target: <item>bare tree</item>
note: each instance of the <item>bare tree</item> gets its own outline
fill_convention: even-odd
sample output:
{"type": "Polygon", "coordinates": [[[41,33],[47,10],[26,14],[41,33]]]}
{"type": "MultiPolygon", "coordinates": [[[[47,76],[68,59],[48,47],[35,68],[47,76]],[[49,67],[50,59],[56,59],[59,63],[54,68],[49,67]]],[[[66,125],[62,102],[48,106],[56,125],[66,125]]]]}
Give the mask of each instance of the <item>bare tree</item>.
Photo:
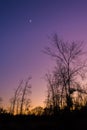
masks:
{"type": "MultiPolygon", "coordinates": [[[[27,104],[25,105],[29,107],[28,103],[29,105],[30,103],[30,99],[28,98],[27,100],[27,95],[28,95],[32,92],[30,91],[31,85],[30,86],[29,82],[31,79],[31,77],[29,77],[26,82],[25,85],[22,90],[21,102],[20,107],[20,114],[23,114],[24,106],[24,104],[27,104]]],[[[26,108],[25,107],[25,109],[26,109],[26,108]]],[[[27,109],[28,109],[28,108],[27,108],[27,109]]]]}
{"type": "Polygon", "coordinates": [[[14,93],[14,97],[10,99],[11,106],[10,107],[10,113],[15,114],[24,114],[29,112],[30,105],[31,101],[29,95],[30,97],[31,90],[30,92],[31,84],[30,86],[29,82],[31,78],[32,77],[29,77],[26,82],[26,83],[22,80],[17,88],[14,93]]]}
{"type": "Polygon", "coordinates": [[[46,107],[45,105],[45,112],[44,110],[45,114],[50,115],[52,115],[58,113],[59,109],[60,111],[61,103],[61,94],[59,86],[59,82],[60,82],[57,77],[57,81],[56,79],[56,75],[55,77],[54,73],[48,73],[50,72],[46,73],[45,80],[46,78],[47,84],[47,97],[44,103],[45,103],[46,107]]]}
{"type": "Polygon", "coordinates": [[[59,88],[57,83],[56,85],[56,81],[55,78],[52,74],[48,73],[47,75],[46,73],[46,78],[48,85],[47,98],[45,102],[47,109],[48,111],[49,109],[49,114],[55,114],[58,110],[59,112],[60,106],[60,93],[59,88]]]}
{"type": "MultiPolygon", "coordinates": [[[[56,63],[55,72],[54,70],[53,75],[56,80],[56,85],[60,87],[61,95],[61,99],[63,99],[64,96],[66,104],[66,105],[69,111],[73,104],[72,99],[72,97],[71,96],[74,91],[77,91],[77,82],[79,77],[81,76],[82,78],[85,77],[86,68],[87,66],[85,61],[87,60],[83,60],[83,56],[85,53],[83,51],[83,42],[79,42],[75,41],[71,42],[65,42],[62,40],[58,38],[57,34],[56,33],[53,37],[52,42],[50,47],[46,47],[44,50],[44,54],[45,53],[49,55],[55,59],[56,63]]],[[[62,100],[61,100],[61,104],[62,104],[62,100]]]]}
{"type": "Polygon", "coordinates": [[[16,112],[16,107],[15,109],[17,101],[20,94],[22,88],[23,80],[22,80],[17,88],[14,93],[14,97],[10,99],[12,100],[10,100],[11,104],[10,113],[15,114],[16,112]]]}

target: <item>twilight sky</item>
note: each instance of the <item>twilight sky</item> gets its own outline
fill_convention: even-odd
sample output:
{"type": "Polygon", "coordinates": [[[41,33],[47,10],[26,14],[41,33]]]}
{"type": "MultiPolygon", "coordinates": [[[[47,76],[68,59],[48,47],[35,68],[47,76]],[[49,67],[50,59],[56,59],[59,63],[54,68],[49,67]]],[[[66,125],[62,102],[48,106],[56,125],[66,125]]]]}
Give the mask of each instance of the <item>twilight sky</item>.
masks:
{"type": "Polygon", "coordinates": [[[14,90],[19,84],[20,80],[24,79],[24,80],[28,78],[28,76],[32,76],[31,84],[32,86],[32,92],[31,96],[32,104],[33,108],[35,106],[42,105],[43,107],[43,101],[45,100],[46,92],[46,80],[45,82],[44,76],[47,71],[52,69],[54,63],[50,57],[42,53],[43,48],[47,45],[49,41],[48,36],[55,33],[55,32],[61,37],[65,40],[84,40],[84,41],[86,45],[87,39],[87,0],[0,0],[0,95],[3,99],[4,104],[8,105],[7,104],[7,103],[12,96],[13,96],[14,90]]]}

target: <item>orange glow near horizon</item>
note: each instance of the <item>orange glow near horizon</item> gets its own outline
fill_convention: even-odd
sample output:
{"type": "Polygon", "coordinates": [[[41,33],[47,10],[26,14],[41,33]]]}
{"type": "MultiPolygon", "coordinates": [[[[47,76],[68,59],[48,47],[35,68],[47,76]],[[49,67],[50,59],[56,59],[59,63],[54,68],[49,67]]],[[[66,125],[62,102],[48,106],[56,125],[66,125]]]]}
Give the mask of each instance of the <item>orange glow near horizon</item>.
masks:
{"type": "Polygon", "coordinates": [[[44,108],[44,101],[46,97],[47,84],[44,77],[47,72],[50,71],[52,72],[55,65],[55,61],[53,59],[46,55],[42,52],[43,48],[49,45],[49,36],[52,36],[55,32],[66,41],[66,40],[73,41],[71,40],[83,41],[84,39],[85,45],[85,50],[87,47],[87,43],[86,45],[87,39],[87,1],[83,2],[84,1],[77,1],[53,0],[42,0],[44,1],[36,0],[30,1],[30,0],[25,2],[25,0],[18,1],[6,0],[2,1],[4,0],[0,1],[0,36],[0,96],[3,100],[2,105],[6,108],[10,107],[9,106],[9,102],[10,98],[12,98],[14,94],[14,90],[16,89],[19,84],[19,81],[27,79],[27,77],[32,76],[31,84],[32,86],[31,90],[32,92],[30,97],[31,101],[31,105],[33,109],[36,106],[43,106],[44,108]],[[29,22],[29,19],[33,21],[29,22]]]}

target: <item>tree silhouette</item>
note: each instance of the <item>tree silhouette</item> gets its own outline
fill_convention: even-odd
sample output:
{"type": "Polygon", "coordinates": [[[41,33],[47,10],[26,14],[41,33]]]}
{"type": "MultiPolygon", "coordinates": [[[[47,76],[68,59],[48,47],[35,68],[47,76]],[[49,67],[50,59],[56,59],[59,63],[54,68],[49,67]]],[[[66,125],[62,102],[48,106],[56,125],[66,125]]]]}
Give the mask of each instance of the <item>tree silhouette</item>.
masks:
{"type": "Polygon", "coordinates": [[[42,115],[44,111],[43,107],[39,106],[36,107],[31,110],[31,114],[37,115],[40,116],[42,115]]]}
{"type": "Polygon", "coordinates": [[[26,81],[25,84],[23,80],[22,80],[16,90],[15,90],[13,98],[11,98],[10,103],[11,101],[10,112],[10,113],[15,114],[24,114],[29,112],[30,104],[31,100],[30,102],[30,96],[29,98],[31,91],[30,92],[31,84],[30,86],[29,82],[31,78],[30,76],[26,81]]]}
{"type": "Polygon", "coordinates": [[[58,89],[58,85],[56,85],[55,78],[51,75],[53,74],[48,73],[47,75],[46,73],[46,80],[48,84],[47,88],[48,86],[47,96],[47,100],[46,98],[45,102],[47,109],[44,110],[50,111],[48,113],[52,115],[53,114],[56,114],[54,113],[60,109],[59,102],[60,104],[60,94],[58,89]],[[55,112],[55,110],[56,110],[56,111],[55,112]],[[53,110],[53,113],[52,112],[53,110]]]}
{"type": "MultiPolygon", "coordinates": [[[[10,99],[11,104],[10,113],[14,114],[16,113],[14,112],[19,113],[17,112],[15,110],[16,104],[17,106],[18,109],[18,107],[18,103],[20,94],[22,88],[23,80],[22,80],[17,88],[14,93],[14,97],[10,99]]],[[[19,111],[17,110],[19,109],[16,110],[19,111]]]]}
{"type": "Polygon", "coordinates": [[[20,107],[20,114],[23,114],[24,104],[26,104],[25,110],[28,110],[29,105],[27,104],[30,104],[30,99],[27,99],[27,95],[28,95],[32,92],[30,90],[31,86],[32,85],[28,84],[31,79],[31,77],[29,77],[26,82],[24,88],[22,90],[21,102],[20,107]],[[27,107],[27,108],[26,109],[26,107],[27,107]]]}
{"type": "Polygon", "coordinates": [[[0,97],[0,106],[3,100],[2,97],[0,97]]]}
{"type": "MultiPolygon", "coordinates": [[[[83,42],[71,41],[73,42],[65,42],[62,40],[58,38],[57,34],[55,34],[52,39],[52,43],[51,41],[50,46],[45,48],[44,51],[45,54],[49,55],[54,58],[56,62],[56,66],[53,72],[53,77],[55,85],[53,87],[51,90],[52,92],[53,93],[53,89],[56,85],[57,93],[61,95],[61,107],[62,105],[62,104],[66,106],[69,111],[72,107],[73,106],[72,95],[75,91],[82,90],[79,85],[79,89],[78,87],[78,78],[80,78],[80,81],[84,76],[85,78],[85,74],[87,67],[85,57],[83,61],[83,55],[85,54],[83,50],[83,42]],[[59,92],[60,90],[60,94],[59,92]]],[[[53,100],[53,105],[54,103],[54,99],[53,100]]],[[[53,94],[53,98],[54,98],[54,94],[53,94]]],[[[51,83],[50,86],[51,88],[51,83]]]]}

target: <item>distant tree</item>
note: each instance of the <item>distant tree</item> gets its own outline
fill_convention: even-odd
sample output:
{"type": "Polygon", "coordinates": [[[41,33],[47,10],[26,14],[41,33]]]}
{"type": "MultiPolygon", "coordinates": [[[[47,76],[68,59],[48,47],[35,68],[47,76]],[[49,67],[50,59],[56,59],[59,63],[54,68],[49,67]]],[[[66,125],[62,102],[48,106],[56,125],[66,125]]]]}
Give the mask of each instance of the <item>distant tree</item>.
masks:
{"type": "Polygon", "coordinates": [[[30,90],[31,86],[29,83],[29,82],[31,79],[31,77],[29,77],[26,82],[25,85],[22,90],[22,93],[20,107],[20,114],[23,114],[23,111],[27,111],[30,106],[30,98],[27,98],[27,95],[28,97],[31,92],[30,90]],[[24,106],[24,104],[25,104],[25,105],[24,106]]]}
{"type": "Polygon", "coordinates": [[[2,105],[2,101],[3,101],[2,97],[0,97],[0,114],[6,114],[7,112],[6,108],[5,110],[4,107],[2,105]]]}
{"type": "Polygon", "coordinates": [[[32,77],[29,77],[26,82],[25,84],[23,80],[22,80],[17,88],[14,93],[14,95],[10,100],[11,105],[10,108],[10,113],[15,114],[24,114],[29,112],[30,104],[31,103],[30,96],[31,90],[30,92],[31,84],[30,86],[29,82],[31,78],[32,77]]]}
{"type": "Polygon", "coordinates": [[[80,84],[81,85],[78,85],[82,87],[78,87],[76,92],[75,97],[73,100],[74,105],[74,109],[80,109],[84,106],[87,106],[87,84],[84,86],[80,84]]]}
{"type": "Polygon", "coordinates": [[[3,100],[2,97],[0,97],[0,108],[3,100]]]}
{"type": "MultiPolygon", "coordinates": [[[[85,54],[83,50],[83,44],[84,43],[75,41],[71,42],[65,42],[62,40],[58,38],[57,34],[55,34],[52,39],[52,41],[51,46],[47,47],[44,49],[44,53],[48,54],[49,55],[54,58],[56,62],[56,66],[54,72],[53,71],[53,76],[55,80],[55,84],[56,84],[58,90],[60,90],[61,98],[61,106],[62,104],[62,103],[66,105],[68,109],[72,108],[73,104],[72,99],[72,95],[76,90],[77,92],[77,88],[78,84],[77,86],[78,79],[79,77],[83,78],[85,77],[85,73],[87,68],[86,60],[83,57],[84,53],[85,54]],[[63,103],[64,102],[66,103],[63,103]]],[[[51,91],[53,91],[52,88],[51,91]]],[[[54,103],[54,98],[53,101],[54,103]]],[[[54,89],[54,86],[53,87],[54,89]]],[[[58,93],[59,95],[59,92],[58,93]]]]}
{"type": "Polygon", "coordinates": [[[17,103],[19,100],[18,99],[20,95],[21,90],[22,88],[23,80],[22,80],[17,88],[14,93],[14,98],[13,96],[10,100],[11,105],[10,108],[10,113],[15,114],[16,112],[16,107],[17,103]]]}
{"type": "Polygon", "coordinates": [[[7,109],[6,111],[2,106],[0,109],[0,114],[6,114],[7,113],[7,109]]]}
{"type": "Polygon", "coordinates": [[[43,107],[39,106],[36,107],[31,110],[31,114],[37,115],[40,116],[42,115],[44,111],[43,107]]]}
{"type": "Polygon", "coordinates": [[[56,85],[55,79],[52,74],[48,73],[47,75],[46,73],[46,80],[48,83],[48,87],[47,85],[48,89],[47,94],[47,99],[45,101],[47,109],[47,112],[49,109],[49,113],[52,114],[52,110],[55,115],[55,111],[56,113],[60,108],[59,104],[60,100],[60,94],[58,89],[58,85],[56,85]]]}

